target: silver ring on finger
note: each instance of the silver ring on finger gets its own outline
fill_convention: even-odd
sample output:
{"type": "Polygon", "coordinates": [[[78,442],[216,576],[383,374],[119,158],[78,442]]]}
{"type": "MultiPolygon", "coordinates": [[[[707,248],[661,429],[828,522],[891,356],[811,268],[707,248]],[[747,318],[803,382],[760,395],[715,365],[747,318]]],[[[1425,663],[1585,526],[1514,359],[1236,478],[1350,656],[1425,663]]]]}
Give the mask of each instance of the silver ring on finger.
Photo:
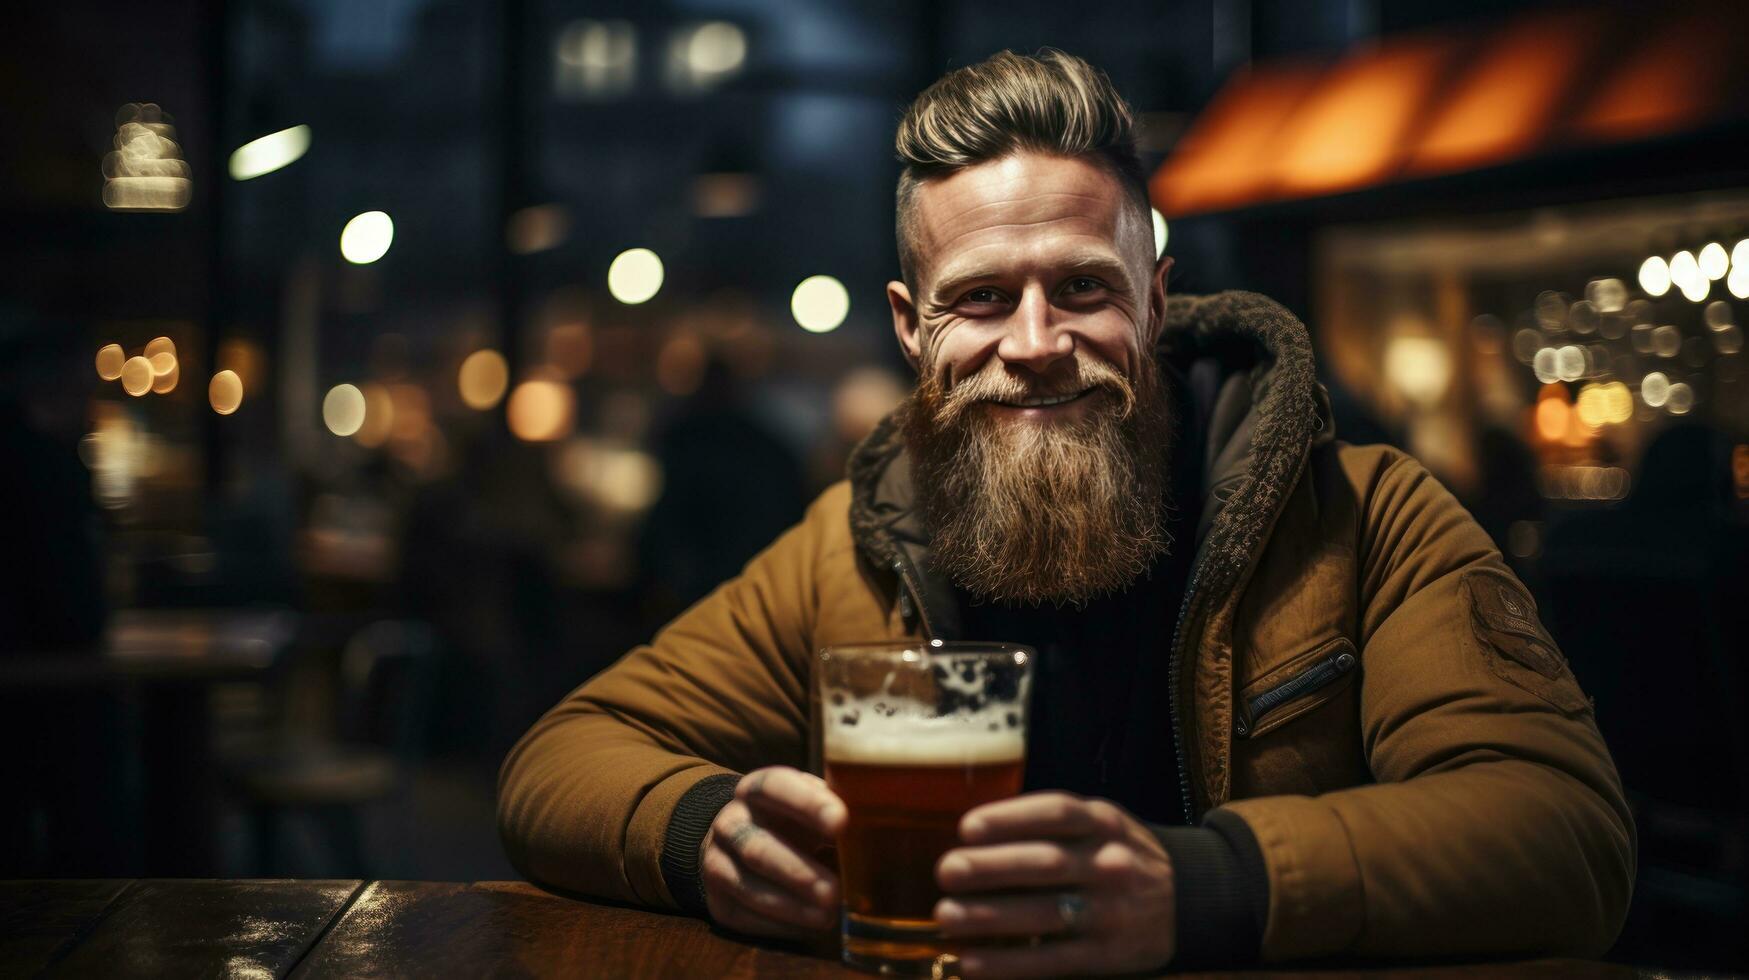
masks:
{"type": "Polygon", "coordinates": [[[1073,935],[1081,932],[1088,913],[1088,903],[1086,898],[1078,892],[1063,892],[1057,898],[1057,911],[1062,924],[1062,933],[1073,935]]]}

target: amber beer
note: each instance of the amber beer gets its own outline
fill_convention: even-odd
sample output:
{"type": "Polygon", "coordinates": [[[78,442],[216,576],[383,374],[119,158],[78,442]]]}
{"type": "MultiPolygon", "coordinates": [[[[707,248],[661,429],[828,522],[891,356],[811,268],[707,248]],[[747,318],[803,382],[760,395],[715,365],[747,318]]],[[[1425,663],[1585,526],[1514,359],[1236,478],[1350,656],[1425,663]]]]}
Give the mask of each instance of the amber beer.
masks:
{"type": "Polygon", "coordinates": [[[847,806],[849,818],[839,846],[844,893],[849,914],[876,920],[898,920],[925,925],[941,895],[935,879],[935,866],[943,854],[958,843],[958,822],[965,813],[978,805],[1019,794],[1024,760],[1021,740],[1015,737],[1013,746],[995,746],[997,758],[962,762],[890,759],[827,758],[826,782],[847,806]]]}
{"type": "Polygon", "coordinates": [[[976,806],[1017,794],[1022,784],[1025,739],[1024,716],[1030,650],[1002,645],[943,644],[930,647],[833,649],[822,656],[823,755],[826,782],[847,806],[848,820],[837,846],[844,903],[843,955],[847,962],[888,972],[931,974],[952,951],[941,941],[931,915],[941,895],[934,869],[943,854],[959,844],[959,818],[976,806]]]}

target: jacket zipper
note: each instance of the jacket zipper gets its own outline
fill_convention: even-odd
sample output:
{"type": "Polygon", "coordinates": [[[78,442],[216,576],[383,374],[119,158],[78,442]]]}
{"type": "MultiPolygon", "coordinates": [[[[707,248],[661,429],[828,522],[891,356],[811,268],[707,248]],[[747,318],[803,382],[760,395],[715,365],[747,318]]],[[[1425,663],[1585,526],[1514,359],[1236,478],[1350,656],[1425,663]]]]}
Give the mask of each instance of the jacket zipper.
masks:
{"type": "Polygon", "coordinates": [[[1198,556],[1189,579],[1174,630],[1168,665],[1169,685],[1168,712],[1177,764],[1178,776],[1186,825],[1195,826],[1194,799],[1187,767],[1182,727],[1178,704],[1178,696],[1182,686],[1179,675],[1182,663],[1183,631],[1205,562],[1206,547],[1198,556]]]}
{"type": "Polygon", "coordinates": [[[900,594],[900,611],[902,619],[908,618],[906,607],[907,603],[916,610],[916,615],[923,630],[925,639],[935,639],[935,634],[929,622],[922,599],[920,589],[916,584],[902,556],[895,552],[890,565],[898,577],[905,592],[900,594]]]}
{"type": "Polygon", "coordinates": [[[1355,666],[1356,656],[1348,650],[1343,650],[1325,658],[1304,672],[1253,697],[1246,704],[1246,717],[1239,719],[1235,726],[1238,735],[1247,736],[1256,728],[1259,720],[1268,713],[1298,698],[1316,691],[1344,675],[1355,666]]]}

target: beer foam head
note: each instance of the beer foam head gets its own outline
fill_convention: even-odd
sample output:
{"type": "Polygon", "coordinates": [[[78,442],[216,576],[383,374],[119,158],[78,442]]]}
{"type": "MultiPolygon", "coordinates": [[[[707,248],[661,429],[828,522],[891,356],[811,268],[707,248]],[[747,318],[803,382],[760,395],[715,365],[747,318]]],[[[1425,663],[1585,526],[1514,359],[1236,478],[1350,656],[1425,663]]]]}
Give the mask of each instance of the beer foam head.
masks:
{"type": "Polygon", "coordinates": [[[978,710],[930,716],[921,705],[877,698],[847,699],[825,707],[824,753],[827,761],[870,764],[939,765],[990,764],[1021,760],[1024,755],[1024,732],[1019,708],[1011,704],[994,705],[978,710]]]}

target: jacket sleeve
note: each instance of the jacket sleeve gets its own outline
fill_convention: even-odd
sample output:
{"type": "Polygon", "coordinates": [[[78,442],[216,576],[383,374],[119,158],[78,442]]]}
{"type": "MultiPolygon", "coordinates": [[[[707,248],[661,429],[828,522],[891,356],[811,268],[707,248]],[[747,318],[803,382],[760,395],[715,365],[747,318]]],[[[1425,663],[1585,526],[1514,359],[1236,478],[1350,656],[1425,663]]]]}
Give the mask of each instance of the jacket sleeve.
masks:
{"type": "Polygon", "coordinates": [[[1331,954],[1378,956],[1600,954],[1610,946],[1626,914],[1633,876],[1634,830],[1616,770],[1574,676],[1537,618],[1531,598],[1463,507],[1413,460],[1393,453],[1350,478],[1361,492],[1362,522],[1357,556],[1361,642],[1360,719],[1364,749],[1376,784],[1309,797],[1266,797],[1227,804],[1250,825],[1265,857],[1271,895],[1262,956],[1272,962],[1331,954]]]}
{"type": "Polygon", "coordinates": [[[808,721],[807,668],[814,614],[814,561],[825,516],[840,491],[830,491],[812,506],[808,515],[730,580],[664,628],[649,645],[635,649],[549,710],[511,750],[498,777],[499,830],[510,861],[531,880],[562,889],[654,907],[677,907],[660,867],[663,838],[678,800],[703,779],[773,764],[806,766],[808,721]]]}

